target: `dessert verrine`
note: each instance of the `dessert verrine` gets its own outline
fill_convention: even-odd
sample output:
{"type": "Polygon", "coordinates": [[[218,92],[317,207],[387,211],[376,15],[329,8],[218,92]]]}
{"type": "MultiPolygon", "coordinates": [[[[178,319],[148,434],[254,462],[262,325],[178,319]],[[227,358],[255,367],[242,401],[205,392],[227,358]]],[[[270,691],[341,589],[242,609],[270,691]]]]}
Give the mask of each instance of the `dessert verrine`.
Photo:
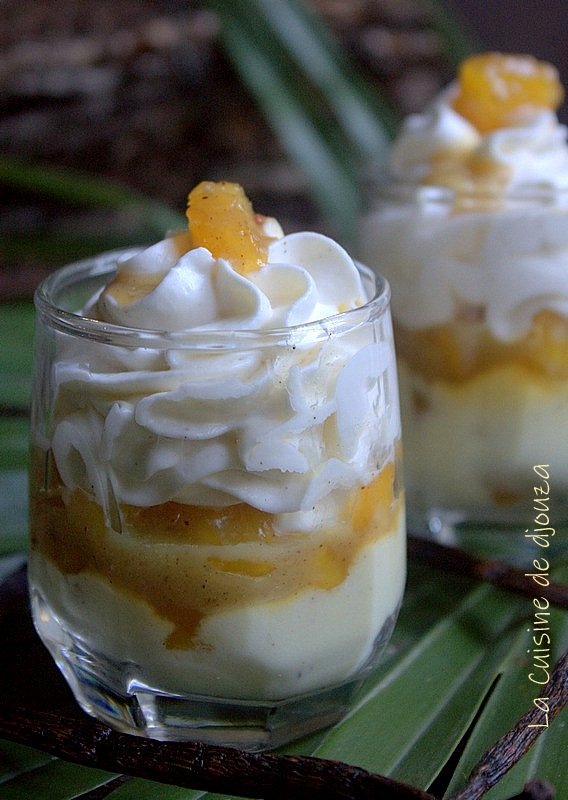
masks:
{"type": "Polygon", "coordinates": [[[525,56],[482,54],[463,63],[458,79],[422,114],[408,117],[394,146],[390,161],[393,178],[375,210],[365,218],[361,234],[361,256],[384,272],[392,287],[392,305],[399,364],[408,502],[414,525],[428,517],[434,529],[453,520],[523,521],[531,505],[535,465],[548,464],[558,515],[568,501],[568,428],[565,423],[568,406],[568,153],[565,130],[554,113],[564,95],[554,68],[525,56]]]}
{"type": "Polygon", "coordinates": [[[256,216],[238,185],[204,183],[195,188],[189,197],[189,229],[140,252],[109,255],[63,269],[38,291],[38,350],[33,429],[31,582],[36,624],[85,709],[121,728],[164,738],[197,737],[251,746],[269,746],[330,721],[343,710],[348,693],[374,661],[392,628],[406,579],[404,515],[399,467],[400,423],[387,286],[357,267],[342,247],[323,235],[305,232],[283,236],[277,221],[256,216]],[[73,306],[80,288],[88,297],[80,312],[73,306]],[[222,720],[214,698],[224,701],[222,720]]]}

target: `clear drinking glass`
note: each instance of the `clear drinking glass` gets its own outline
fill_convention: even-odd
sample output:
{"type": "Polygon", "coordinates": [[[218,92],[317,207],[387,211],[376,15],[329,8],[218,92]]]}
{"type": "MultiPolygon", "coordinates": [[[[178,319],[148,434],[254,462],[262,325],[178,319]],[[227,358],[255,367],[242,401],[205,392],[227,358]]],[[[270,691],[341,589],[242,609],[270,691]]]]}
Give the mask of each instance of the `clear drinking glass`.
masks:
{"type": "Polygon", "coordinates": [[[390,282],[400,385],[409,525],[451,540],[455,534],[489,527],[521,532],[532,526],[535,487],[544,481],[554,499],[554,518],[560,527],[568,520],[568,317],[568,193],[544,188],[524,191],[468,192],[433,186],[392,186],[384,191],[361,228],[361,257],[382,271],[390,282]]]}
{"type": "Polygon", "coordinates": [[[119,253],[111,253],[65,267],[49,277],[36,292],[37,332],[32,427],[30,586],[35,627],[85,710],[120,730],[166,740],[195,739],[252,749],[270,748],[339,719],[358,685],[375,664],[393,628],[405,583],[405,526],[400,461],[400,423],[388,285],[361,267],[369,299],[362,307],[316,322],[266,332],[220,331],[168,333],[120,327],[85,318],[77,309],[113,275],[119,253]],[[175,487],[172,500],[156,502],[165,485],[175,487]],[[243,486],[258,502],[234,502],[243,486]]]}

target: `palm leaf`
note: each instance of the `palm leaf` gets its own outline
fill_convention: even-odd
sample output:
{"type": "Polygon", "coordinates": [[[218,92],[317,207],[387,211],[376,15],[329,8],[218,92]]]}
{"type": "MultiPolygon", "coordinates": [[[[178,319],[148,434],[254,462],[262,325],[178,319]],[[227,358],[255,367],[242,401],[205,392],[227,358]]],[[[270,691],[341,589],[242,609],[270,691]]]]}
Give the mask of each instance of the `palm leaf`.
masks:
{"type": "Polygon", "coordinates": [[[359,184],[361,166],[364,160],[384,161],[387,145],[395,125],[395,116],[378,97],[371,93],[352,69],[319,18],[296,0],[275,3],[264,0],[210,0],[209,4],[217,13],[221,21],[221,36],[227,52],[243,82],[249,88],[284,147],[306,176],[316,201],[341,238],[348,239],[353,235],[360,209],[359,184]]]}
{"type": "Polygon", "coordinates": [[[283,67],[279,66],[273,54],[261,47],[251,33],[228,11],[223,12],[223,39],[244,81],[253,91],[259,105],[270,120],[285,148],[306,175],[318,204],[344,238],[352,234],[359,211],[356,174],[347,149],[319,112],[317,103],[306,88],[283,67]]]}
{"type": "Polygon", "coordinates": [[[24,410],[28,408],[31,379],[34,315],[33,306],[29,301],[20,303],[5,303],[0,305],[0,340],[4,344],[0,349],[0,409],[16,408],[24,410]]]}
{"type": "Polygon", "coordinates": [[[102,208],[128,212],[141,224],[156,235],[162,236],[166,229],[179,225],[180,217],[162,204],[151,200],[111,181],[94,177],[55,167],[39,166],[4,157],[0,158],[0,182],[6,186],[48,197],[55,201],[72,205],[79,205],[91,208],[102,208]]]}
{"type": "MultiPolygon", "coordinates": [[[[447,793],[448,797],[461,786],[474,766],[480,759],[487,748],[488,742],[495,741],[510,729],[528,708],[532,707],[534,698],[546,696],[547,675],[539,666],[548,663],[550,672],[553,665],[568,647],[568,614],[552,608],[547,633],[550,637],[550,650],[543,655],[544,660],[537,661],[536,669],[530,651],[534,647],[531,637],[530,616],[517,634],[515,645],[510,652],[506,669],[469,740],[455,772],[447,793]],[[536,680],[545,682],[539,686],[531,680],[530,675],[536,680]]],[[[555,721],[550,723],[544,710],[539,716],[539,724],[544,725],[539,741],[523,759],[501,780],[497,786],[486,794],[487,800],[505,800],[521,790],[529,780],[536,777],[548,779],[555,787],[559,798],[568,796],[568,774],[565,758],[560,757],[568,751],[568,709],[565,709],[555,721]]],[[[568,578],[568,567],[561,570],[561,577],[568,578]]]]}
{"type": "MultiPolygon", "coordinates": [[[[32,767],[28,767],[7,779],[0,775],[0,792],[3,800],[29,800],[29,798],[48,798],[52,800],[72,800],[93,789],[100,787],[114,777],[100,770],[83,768],[78,769],[75,765],[53,758],[48,761],[39,761],[32,767]]],[[[8,758],[14,753],[13,746],[9,746],[8,758]]],[[[4,762],[5,752],[3,747],[0,767],[4,762]]]]}
{"type": "MultiPolygon", "coordinates": [[[[5,470],[0,463],[0,517],[2,521],[2,531],[0,537],[0,565],[2,556],[14,553],[24,553],[27,549],[28,520],[27,509],[27,470],[23,464],[21,468],[5,470]]],[[[12,431],[6,431],[7,425],[0,424],[0,446],[2,450],[6,449],[3,461],[10,456],[14,464],[20,464],[27,461],[27,450],[28,428],[27,424],[21,426],[15,437],[12,431]],[[17,437],[17,447],[11,446],[12,440],[17,437]]]]}
{"type": "MultiPolygon", "coordinates": [[[[299,0],[209,0],[208,4],[217,14],[221,22],[221,37],[227,53],[243,82],[249,89],[290,156],[305,175],[317,204],[329,220],[340,238],[349,241],[354,234],[360,209],[359,187],[363,176],[378,179],[384,172],[388,146],[400,120],[385,98],[362,79],[320,17],[305,3],[299,0]]],[[[457,24],[443,3],[435,0],[421,0],[452,69],[475,49],[475,45],[457,24]]]]}
{"type": "Polygon", "coordinates": [[[74,223],[71,214],[65,231],[51,229],[49,225],[39,227],[31,237],[28,232],[6,231],[0,239],[0,257],[6,265],[15,266],[30,259],[35,263],[42,262],[47,265],[60,265],[101,252],[137,243],[147,243],[162,237],[167,230],[186,226],[183,216],[175,213],[162,204],[148,199],[111,181],[84,175],[73,171],[50,166],[23,163],[3,156],[0,160],[0,185],[71,208],[84,207],[90,210],[100,209],[99,232],[91,234],[73,230],[74,223]]]}
{"type": "Polygon", "coordinates": [[[201,800],[201,798],[219,798],[219,795],[214,795],[198,790],[190,790],[173,786],[166,786],[150,781],[138,779],[132,779],[111,793],[112,800],[201,800]]]}
{"type": "MultiPolygon", "coordinates": [[[[292,70],[291,64],[302,71],[303,81],[310,81],[320,93],[322,102],[326,103],[353,150],[363,157],[377,159],[385,156],[390,140],[398,125],[397,115],[378,93],[371,90],[351,64],[340,46],[320,17],[308,6],[298,0],[289,0],[283,3],[274,3],[269,0],[238,0],[232,3],[217,3],[217,7],[229,7],[234,18],[238,17],[241,24],[251,26],[251,16],[258,34],[254,40],[258,47],[262,42],[271,54],[277,47],[282,55],[282,68],[292,70]]],[[[222,20],[226,11],[221,11],[222,20]]]]}
{"type": "MultiPolygon", "coordinates": [[[[509,656],[525,631],[532,604],[529,600],[519,599],[499,590],[447,577],[429,568],[411,566],[409,587],[398,626],[384,664],[362,693],[354,709],[344,721],[330,730],[298,743],[286,751],[346,761],[422,787],[428,787],[446,764],[482,703],[487,700],[489,689],[497,676],[497,687],[489,698],[479,724],[473,730],[470,746],[456,774],[460,779],[464,771],[463,763],[491,744],[497,731],[516,719],[527,693],[517,700],[519,688],[527,676],[518,673],[518,664],[509,656]]],[[[215,795],[154,784],[137,779],[112,787],[114,776],[108,773],[101,775],[88,768],[75,767],[86,787],[92,787],[105,779],[109,784],[109,796],[123,799],[147,796],[168,800],[207,798],[213,800],[215,795]]],[[[5,789],[26,780],[31,768],[26,762],[19,771],[14,762],[13,745],[0,744],[0,777],[5,789]]],[[[54,800],[68,796],[67,771],[58,774],[62,794],[49,794],[45,757],[39,754],[40,766],[33,770],[34,798],[54,800]]],[[[540,757],[536,761],[539,777],[565,781],[566,767],[553,759],[540,757]]],[[[554,748],[560,752],[568,745],[568,734],[558,719],[550,731],[554,748]]],[[[556,612],[564,627],[568,627],[568,614],[556,612]]],[[[560,649],[565,634],[558,630],[556,641],[560,649]]],[[[69,779],[75,791],[77,777],[71,769],[69,779]]]]}
{"type": "Polygon", "coordinates": [[[451,753],[460,741],[501,666],[509,639],[507,631],[513,610],[506,606],[497,610],[491,600],[492,591],[484,587],[480,592],[472,593],[464,603],[421,638],[400,667],[392,671],[365,697],[363,702],[342,726],[337,726],[317,753],[332,756],[342,752],[341,758],[425,789],[429,787],[444,765],[440,753],[451,753]],[[496,625],[493,631],[485,631],[484,646],[480,648],[478,635],[463,625],[466,616],[476,617],[476,607],[497,611],[493,621],[496,625]],[[372,728],[373,720],[397,720],[396,728],[391,729],[388,743],[377,752],[376,744],[365,734],[372,728]],[[412,702],[401,706],[402,697],[412,698],[412,702]],[[424,691],[424,675],[428,675],[428,692],[424,691]]]}
{"type": "Polygon", "coordinates": [[[136,244],[146,244],[163,236],[165,229],[157,236],[150,229],[129,223],[123,227],[114,220],[111,224],[105,219],[101,219],[101,233],[96,235],[88,235],[73,232],[69,223],[69,230],[62,232],[52,230],[38,231],[33,237],[22,233],[8,233],[0,239],[0,258],[8,265],[16,265],[30,260],[34,263],[40,263],[48,267],[56,267],[89,257],[95,254],[136,244]]]}
{"type": "Polygon", "coordinates": [[[30,398],[34,312],[32,303],[0,304],[0,340],[4,344],[0,350],[0,517],[3,523],[0,538],[0,555],[25,550],[27,535],[27,477],[29,428],[27,414],[30,398]]]}

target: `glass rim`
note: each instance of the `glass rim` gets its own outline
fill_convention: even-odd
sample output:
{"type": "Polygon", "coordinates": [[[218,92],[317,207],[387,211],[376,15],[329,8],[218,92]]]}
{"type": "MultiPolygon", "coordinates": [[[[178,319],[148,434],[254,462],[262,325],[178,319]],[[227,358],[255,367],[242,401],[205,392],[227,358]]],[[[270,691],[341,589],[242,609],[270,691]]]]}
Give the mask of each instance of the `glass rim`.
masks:
{"type": "Polygon", "coordinates": [[[144,246],[112,250],[73,262],[54,271],[39,284],[34,293],[34,303],[37,315],[55,329],[61,332],[109,345],[163,349],[233,350],[271,346],[287,346],[316,343],[356,328],[371,320],[377,319],[389,310],[391,293],[388,281],[380,274],[357,261],[354,262],[362,278],[372,282],[375,292],[363,305],[321,319],[286,327],[244,330],[238,329],[211,329],[205,330],[185,329],[174,331],[124,326],[90,318],[64,308],[56,302],[57,294],[89,280],[101,280],[105,276],[111,277],[120,258],[132,256],[144,250],[144,246]]]}
{"type": "Polygon", "coordinates": [[[568,203],[568,186],[562,187],[540,184],[529,185],[529,184],[507,187],[491,190],[484,187],[460,189],[433,183],[422,183],[410,180],[394,179],[390,182],[386,181],[377,186],[377,193],[379,197],[391,198],[403,201],[411,199],[443,203],[453,203],[458,199],[480,199],[510,201],[531,204],[553,205],[561,199],[568,203]]]}

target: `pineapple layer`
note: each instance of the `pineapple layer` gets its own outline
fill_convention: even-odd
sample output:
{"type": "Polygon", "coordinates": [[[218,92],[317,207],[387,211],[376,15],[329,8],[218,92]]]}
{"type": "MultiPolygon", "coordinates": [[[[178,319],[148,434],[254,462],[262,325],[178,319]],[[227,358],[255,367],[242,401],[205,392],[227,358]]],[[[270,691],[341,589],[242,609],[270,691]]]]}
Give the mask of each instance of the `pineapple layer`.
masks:
{"type": "Polygon", "coordinates": [[[276,532],[272,516],[243,505],[217,510],[186,507],[172,503],[148,509],[122,507],[123,528],[120,533],[106,525],[100,508],[80,490],[63,499],[60,490],[38,497],[32,515],[33,538],[30,577],[35,589],[49,601],[52,612],[64,629],[79,637],[88,648],[126,666],[127,671],[143,674],[147,684],[161,690],[246,698],[277,699],[328,686],[354,675],[371,657],[382,630],[399,607],[405,583],[405,529],[403,504],[392,462],[369,484],[346,496],[341,518],[320,529],[298,534],[276,532]]]}
{"type": "Polygon", "coordinates": [[[412,369],[426,379],[454,383],[467,381],[497,367],[516,366],[527,371],[533,380],[568,379],[568,318],[548,310],[543,310],[536,315],[527,334],[511,342],[496,339],[488,330],[483,320],[483,314],[465,314],[448,324],[417,330],[410,330],[395,325],[398,353],[412,369]]]}
{"type": "MultiPolygon", "coordinates": [[[[333,685],[355,676],[372,658],[383,632],[387,635],[401,601],[405,582],[405,535],[404,516],[399,516],[391,532],[361,549],[351,565],[344,581],[329,589],[308,588],[282,600],[262,601],[222,610],[203,619],[199,633],[199,643],[190,648],[173,649],[163,645],[171,629],[171,622],[156,614],[150,605],[136,596],[116,591],[108,581],[93,573],[65,574],[49,559],[32,559],[30,573],[33,584],[42,595],[48,597],[53,616],[92,652],[121,665],[129,691],[136,691],[132,679],[141,674],[145,685],[162,691],[258,700],[287,698],[333,685]]],[[[43,636],[51,638],[48,622],[43,636]]]]}
{"type": "Polygon", "coordinates": [[[330,590],[343,582],[359,553],[371,543],[393,531],[401,512],[401,501],[395,488],[395,468],[390,462],[371,483],[350,492],[338,490],[344,498],[341,515],[322,524],[319,529],[300,533],[281,533],[274,529],[274,515],[259,511],[243,503],[217,509],[189,506],[171,502],[147,508],[122,506],[114,521],[108,520],[99,505],[82,490],[69,491],[61,488],[36,496],[32,516],[32,542],[34,551],[48,558],[66,575],[93,574],[109,584],[117,595],[137,597],[145,602],[172,627],[164,643],[167,648],[187,648],[198,646],[200,626],[204,618],[223,610],[292,597],[308,590],[330,590]]]}

